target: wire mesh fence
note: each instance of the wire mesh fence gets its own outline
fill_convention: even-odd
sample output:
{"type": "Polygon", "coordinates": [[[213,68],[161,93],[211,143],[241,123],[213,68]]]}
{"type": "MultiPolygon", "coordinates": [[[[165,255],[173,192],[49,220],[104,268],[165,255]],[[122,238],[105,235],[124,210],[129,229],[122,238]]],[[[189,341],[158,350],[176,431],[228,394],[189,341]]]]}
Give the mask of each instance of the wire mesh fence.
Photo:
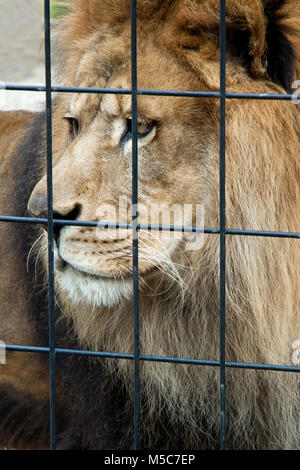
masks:
{"type": "Polygon", "coordinates": [[[226,204],[225,183],[226,147],[225,143],[226,129],[226,102],[231,99],[266,100],[293,100],[294,94],[264,94],[232,93],[226,92],[226,0],[220,0],[220,92],[214,92],[138,89],[137,82],[137,0],[131,0],[131,89],[69,87],[52,85],[51,68],[50,6],[48,0],[44,0],[45,50],[45,86],[4,84],[6,91],[32,91],[46,93],[46,116],[47,186],[48,218],[17,217],[1,215],[0,222],[47,224],[48,228],[49,326],[49,347],[5,345],[8,351],[16,351],[44,353],[49,355],[50,398],[50,449],[56,449],[56,426],[55,367],[56,355],[77,355],[129,360],[134,362],[134,447],[137,451],[141,447],[140,434],[140,361],[150,361],[197,365],[200,367],[211,366],[219,368],[220,374],[220,449],[226,449],[226,372],[227,368],[251,369],[287,372],[300,372],[300,367],[269,364],[236,362],[227,361],[225,353],[226,329],[226,235],[243,236],[288,238],[300,239],[300,233],[276,231],[231,229],[226,226],[226,204]],[[130,95],[132,106],[132,207],[138,208],[138,147],[137,143],[138,95],[209,98],[220,101],[219,164],[219,227],[178,226],[174,225],[147,225],[139,223],[138,210],[133,210],[131,223],[96,222],[55,219],[53,211],[52,156],[52,93],[85,93],[130,95]],[[106,351],[80,350],[57,348],[55,342],[55,313],[53,229],[57,225],[81,226],[125,229],[135,234],[141,230],[198,232],[219,235],[220,253],[219,271],[220,275],[219,307],[220,325],[220,360],[208,360],[201,358],[182,358],[142,355],[139,348],[139,242],[137,236],[133,236],[133,279],[134,354],[125,354],[106,351]]]}

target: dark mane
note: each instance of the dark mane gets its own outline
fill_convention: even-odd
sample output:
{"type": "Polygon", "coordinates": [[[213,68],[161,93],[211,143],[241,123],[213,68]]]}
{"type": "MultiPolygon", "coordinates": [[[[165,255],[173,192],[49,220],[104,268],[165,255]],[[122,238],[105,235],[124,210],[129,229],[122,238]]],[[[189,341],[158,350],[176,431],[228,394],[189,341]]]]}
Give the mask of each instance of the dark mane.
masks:
{"type": "Polygon", "coordinates": [[[292,83],[295,78],[295,66],[297,58],[292,44],[288,38],[288,34],[294,32],[286,26],[282,26],[280,22],[285,19],[283,14],[278,12],[286,2],[286,0],[278,0],[271,3],[265,10],[268,21],[266,43],[267,41],[267,71],[272,80],[284,88],[287,93],[292,93],[292,83]]]}

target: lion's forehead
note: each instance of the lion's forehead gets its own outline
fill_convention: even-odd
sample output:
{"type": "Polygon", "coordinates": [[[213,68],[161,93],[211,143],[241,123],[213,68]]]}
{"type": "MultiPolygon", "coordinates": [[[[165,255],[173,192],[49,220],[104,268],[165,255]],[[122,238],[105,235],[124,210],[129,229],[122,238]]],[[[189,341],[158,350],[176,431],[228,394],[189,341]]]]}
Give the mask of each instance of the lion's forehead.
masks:
{"type": "MultiPolygon", "coordinates": [[[[131,55],[130,42],[124,45],[123,38],[112,34],[103,40],[97,35],[94,39],[95,43],[87,49],[83,48],[82,58],[78,62],[74,86],[83,87],[121,89],[129,90],[131,86],[131,55]]],[[[152,32],[139,37],[137,53],[138,85],[139,89],[180,90],[191,90],[199,88],[199,80],[196,74],[181,63],[163,42],[157,42],[156,33],[152,32]]],[[[72,98],[72,104],[78,108],[84,106],[86,110],[90,107],[98,108],[99,101],[103,99],[103,95],[76,94],[72,98]]],[[[118,95],[118,102],[124,101],[131,102],[125,99],[131,96],[118,95]]],[[[139,97],[140,101],[146,101],[148,97],[139,97]]],[[[155,102],[155,96],[150,99],[155,102]]],[[[106,97],[107,102],[110,97],[106,97]]]]}

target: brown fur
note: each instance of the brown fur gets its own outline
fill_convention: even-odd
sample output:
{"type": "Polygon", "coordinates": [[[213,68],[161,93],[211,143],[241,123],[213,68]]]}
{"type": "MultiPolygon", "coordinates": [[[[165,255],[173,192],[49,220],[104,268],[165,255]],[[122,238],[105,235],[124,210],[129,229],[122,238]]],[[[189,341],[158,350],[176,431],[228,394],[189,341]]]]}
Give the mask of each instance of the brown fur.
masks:
{"type": "MultiPolygon", "coordinates": [[[[10,391],[11,402],[17,399],[15,394],[21,394],[23,402],[31,400],[35,401],[36,413],[35,420],[39,411],[39,400],[47,402],[48,388],[47,369],[41,366],[38,355],[30,353],[12,352],[8,351],[6,355],[6,365],[0,365],[1,382],[0,387],[1,402],[0,409],[1,423],[0,446],[16,446],[21,439],[22,448],[40,448],[39,437],[27,435],[25,439],[22,435],[26,420],[30,421],[28,417],[21,413],[20,405],[13,410],[9,409],[10,414],[6,416],[2,414],[4,408],[7,414],[9,404],[5,405],[5,401],[9,401],[2,392],[6,389],[10,391]],[[18,413],[23,424],[18,423],[18,429],[13,428],[13,423],[18,413]]],[[[8,344],[19,345],[33,345],[35,341],[28,302],[29,294],[24,281],[25,276],[23,264],[18,254],[21,249],[22,241],[15,236],[15,225],[1,222],[1,244],[0,248],[1,264],[1,281],[0,300],[1,304],[0,319],[0,339],[8,344]]],[[[15,212],[15,196],[18,185],[21,181],[14,165],[14,153],[21,143],[33,117],[31,112],[0,112],[0,147],[1,151],[0,174],[0,209],[1,215],[25,215],[15,212]]],[[[48,412],[44,408],[43,413],[48,412]]]]}
{"type": "MultiPolygon", "coordinates": [[[[293,103],[282,101],[228,100],[226,132],[226,196],[227,226],[231,228],[299,232],[300,189],[299,138],[299,113],[293,103]]],[[[169,245],[156,233],[149,238],[141,231],[139,263],[141,280],[140,305],[140,354],[219,360],[219,237],[206,234],[204,246],[196,251],[185,251],[183,239],[175,242],[175,250],[167,252],[169,245]]],[[[298,240],[227,235],[227,270],[226,313],[227,319],[226,360],[291,365],[293,341],[300,338],[300,282],[299,273],[300,253],[298,240]]],[[[125,148],[120,151],[120,134],[117,123],[122,127],[131,114],[130,96],[67,94],[58,98],[54,110],[53,135],[53,209],[63,217],[80,207],[79,220],[102,220],[96,209],[104,203],[117,205],[120,194],[131,198],[131,151],[125,148]],[[80,121],[80,134],[74,139],[69,135],[67,123],[61,120],[67,113],[80,121]]],[[[219,227],[218,175],[219,140],[219,101],[210,99],[139,96],[138,105],[141,123],[157,122],[156,127],[139,145],[139,201],[147,207],[154,203],[205,204],[205,226],[219,227]]],[[[200,90],[219,90],[218,2],[214,0],[197,1],[139,0],[138,5],[138,87],[143,89],[200,90]]],[[[141,366],[141,383],[143,410],[142,432],[144,445],[151,448],[161,439],[170,447],[180,440],[183,448],[218,447],[219,407],[219,368],[142,361],[141,366]],[[157,423],[163,415],[168,421],[158,437],[157,423]]],[[[59,69],[62,83],[67,85],[130,88],[130,37],[129,0],[77,0],[56,34],[63,58],[59,69]]],[[[295,449],[299,444],[299,374],[249,370],[227,369],[228,444],[230,448],[295,449]]],[[[296,61],[289,63],[288,84],[297,77],[300,46],[300,10],[297,1],[227,0],[228,51],[227,70],[227,92],[283,93],[282,70],[271,76],[272,48],[267,41],[271,22],[291,40],[296,61]],[[247,51],[240,49],[247,38],[247,51]]],[[[72,277],[79,287],[75,294],[62,281],[67,266],[57,260],[56,283],[58,301],[66,317],[70,318],[81,345],[93,349],[126,353],[133,352],[132,300],[123,296],[111,307],[89,299],[90,276],[72,277]]],[[[64,256],[99,275],[108,275],[116,279],[126,279],[132,268],[132,240],[130,232],[122,232],[122,240],[84,227],[64,227],[60,234],[60,250],[64,256]]],[[[120,380],[131,397],[133,383],[132,362],[106,360],[111,381],[120,380]]],[[[45,212],[46,176],[35,186],[27,208],[37,217],[45,212]]],[[[164,217],[155,212],[152,223],[165,222],[164,217]]],[[[46,254],[47,239],[44,235],[41,251],[46,254]]],[[[139,222],[149,223],[141,209],[139,222]]],[[[24,313],[20,307],[16,313],[23,318],[24,313]]],[[[196,223],[193,216],[188,225],[196,223]]],[[[8,333],[6,341],[13,341],[8,333]]]]}

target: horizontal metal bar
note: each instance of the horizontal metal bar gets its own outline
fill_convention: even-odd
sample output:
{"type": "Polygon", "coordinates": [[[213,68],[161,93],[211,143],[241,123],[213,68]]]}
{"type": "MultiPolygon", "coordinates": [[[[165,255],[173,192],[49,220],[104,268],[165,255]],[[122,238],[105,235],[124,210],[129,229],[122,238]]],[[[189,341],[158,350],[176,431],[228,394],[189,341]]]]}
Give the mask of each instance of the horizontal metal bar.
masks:
{"type": "MultiPolygon", "coordinates": [[[[264,370],[284,371],[289,372],[300,372],[300,367],[294,366],[288,366],[272,364],[248,363],[239,362],[225,361],[226,367],[233,368],[253,369],[264,370]]],[[[219,366],[221,365],[220,361],[207,360],[193,359],[184,358],[166,357],[154,356],[144,355],[140,355],[141,360],[151,361],[158,362],[169,362],[176,363],[212,366],[219,366]]]]}
{"type": "Polygon", "coordinates": [[[225,233],[228,235],[234,235],[255,236],[269,237],[280,238],[293,238],[300,239],[300,233],[298,232],[288,232],[274,231],[254,230],[232,229],[226,229],[225,233]]]}
{"type": "MultiPolygon", "coordinates": [[[[220,365],[220,361],[188,358],[183,358],[163,356],[147,355],[140,355],[140,360],[155,362],[166,363],[186,364],[218,367],[220,365]]],[[[280,371],[285,372],[300,372],[300,367],[272,364],[250,363],[226,361],[225,363],[226,367],[233,368],[280,371]]],[[[109,358],[130,360],[134,360],[134,354],[127,354],[99,351],[79,350],[60,348],[55,348],[55,353],[58,354],[70,355],[91,356],[105,358],[109,358]]],[[[23,352],[46,353],[50,353],[50,348],[46,347],[23,346],[15,345],[4,345],[7,351],[23,352]]]]}
{"type": "MultiPolygon", "coordinates": [[[[218,234],[220,229],[214,228],[195,227],[187,226],[172,226],[174,225],[166,226],[162,225],[142,224],[137,224],[137,231],[145,230],[166,231],[176,232],[174,231],[183,232],[190,232],[213,233],[218,234]]],[[[55,225],[78,226],[84,226],[98,228],[125,229],[132,230],[133,228],[132,223],[117,223],[109,222],[75,221],[58,219],[54,219],[53,222],[55,225]]],[[[0,222],[21,223],[37,224],[41,224],[46,225],[48,220],[45,218],[18,217],[12,216],[0,216],[0,222]]]]}
{"type": "MultiPolygon", "coordinates": [[[[211,234],[219,234],[220,232],[219,228],[188,226],[160,225],[150,224],[137,224],[137,231],[148,230],[178,232],[206,233],[211,234]]],[[[269,231],[259,230],[237,229],[226,229],[225,234],[230,235],[256,236],[280,238],[291,238],[300,239],[300,232],[294,232],[269,231]]],[[[99,228],[124,229],[132,230],[133,227],[131,223],[94,222],[88,221],[72,221],[68,220],[54,219],[53,222],[55,225],[78,226],[83,226],[99,228]]],[[[10,216],[0,216],[0,222],[18,223],[41,224],[46,225],[48,220],[49,219],[43,218],[20,217],[10,216]]]]}
{"type": "MultiPolygon", "coordinates": [[[[219,92],[195,91],[188,91],[166,90],[137,89],[136,94],[139,95],[156,96],[185,97],[193,97],[214,98],[219,99],[219,92]]],[[[107,88],[69,87],[53,87],[53,92],[75,93],[73,92],[82,93],[117,94],[124,94],[131,95],[133,90],[129,89],[111,89],[107,88]]]]}
{"type": "Polygon", "coordinates": [[[295,94],[278,94],[256,93],[234,93],[226,92],[225,94],[225,98],[230,99],[235,99],[266,100],[279,100],[288,101],[299,100],[300,96],[295,94]]]}
{"type": "Polygon", "coordinates": [[[0,347],[4,347],[7,351],[24,352],[44,353],[48,353],[50,352],[50,348],[49,347],[45,347],[29,346],[5,344],[0,347]]]}
{"type": "MultiPolygon", "coordinates": [[[[220,92],[194,91],[161,90],[150,89],[137,89],[137,95],[163,96],[186,97],[193,97],[214,98],[219,99],[221,96],[220,92]]],[[[86,87],[77,87],[51,86],[51,92],[64,93],[83,93],[116,94],[123,94],[132,95],[132,89],[108,88],[86,87]]],[[[279,94],[257,93],[241,93],[225,92],[225,99],[241,99],[274,100],[278,100],[289,101],[293,100],[297,101],[300,99],[300,95],[292,94],[279,94]]],[[[46,87],[38,85],[26,85],[4,84],[0,88],[9,91],[21,91],[42,92],[46,92],[46,87]]]]}
{"type": "MultiPolygon", "coordinates": [[[[117,94],[132,95],[132,89],[108,88],[88,87],[56,86],[52,86],[50,91],[60,93],[80,93],[103,94],[117,94]]],[[[217,98],[220,96],[219,92],[195,91],[160,90],[144,89],[138,89],[136,93],[139,95],[162,96],[196,97],[217,98]]],[[[9,91],[21,91],[42,92],[46,92],[46,87],[38,85],[23,85],[5,84],[0,88],[9,91]]]]}
{"type": "Polygon", "coordinates": [[[5,84],[1,83],[0,90],[11,91],[20,91],[39,92],[46,92],[46,87],[43,85],[23,85],[5,84]]]}

